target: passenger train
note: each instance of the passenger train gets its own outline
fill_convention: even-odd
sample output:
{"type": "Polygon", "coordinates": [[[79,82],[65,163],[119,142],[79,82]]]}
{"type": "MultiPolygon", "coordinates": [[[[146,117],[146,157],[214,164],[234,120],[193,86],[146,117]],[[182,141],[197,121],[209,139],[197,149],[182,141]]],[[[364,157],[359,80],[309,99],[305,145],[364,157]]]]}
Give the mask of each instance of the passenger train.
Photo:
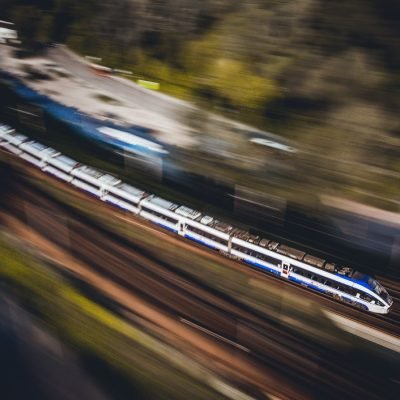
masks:
{"type": "Polygon", "coordinates": [[[369,276],[347,267],[341,267],[327,261],[269,239],[259,237],[220,221],[213,217],[187,207],[179,205],[145,192],[124,182],[113,176],[79,163],[55,150],[32,140],[9,127],[0,125],[0,146],[44,171],[70,184],[95,196],[101,200],[119,207],[170,230],[181,236],[218,250],[223,254],[281,278],[294,282],[343,302],[374,313],[387,314],[394,302],[381,284],[369,276]]]}

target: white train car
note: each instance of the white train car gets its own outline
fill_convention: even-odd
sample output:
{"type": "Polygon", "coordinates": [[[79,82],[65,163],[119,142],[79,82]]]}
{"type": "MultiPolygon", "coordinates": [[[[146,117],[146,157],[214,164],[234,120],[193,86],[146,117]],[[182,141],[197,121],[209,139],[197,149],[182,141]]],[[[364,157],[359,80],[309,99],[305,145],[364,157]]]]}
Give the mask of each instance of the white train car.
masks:
{"type": "Polygon", "coordinates": [[[20,157],[34,165],[42,169],[46,167],[48,159],[55,156],[60,154],[58,151],[42,144],[37,142],[31,141],[26,142],[22,143],[18,146],[24,152],[20,154],[20,157]]]}
{"type": "Polygon", "coordinates": [[[59,154],[47,160],[47,165],[42,170],[57,177],[58,178],[70,183],[73,179],[73,176],[70,175],[73,169],[77,167],[79,164],[78,162],[68,157],[61,154],[59,154]]]}
{"type": "Polygon", "coordinates": [[[219,251],[224,255],[238,259],[247,264],[331,297],[335,299],[371,312],[383,314],[388,313],[393,301],[382,285],[371,277],[346,267],[339,267],[322,259],[274,241],[254,235],[192,209],[149,194],[124,182],[113,176],[79,163],[50,148],[29,140],[26,136],[18,134],[8,126],[0,125],[0,146],[17,155],[37,167],[95,196],[101,200],[110,203],[142,217],[187,238],[219,251]]]}
{"type": "Polygon", "coordinates": [[[200,216],[197,221],[186,219],[183,221],[184,231],[184,236],[188,238],[204,244],[210,247],[221,251],[227,253],[229,252],[229,247],[230,233],[233,229],[233,227],[227,224],[221,222],[209,216],[200,216]]]}
{"type": "Polygon", "coordinates": [[[108,202],[121,208],[132,212],[136,214],[140,213],[140,202],[143,198],[147,196],[147,193],[135,187],[125,183],[121,182],[115,185],[110,185],[105,187],[106,192],[102,198],[102,200],[108,202]]]}
{"type": "Polygon", "coordinates": [[[177,233],[179,233],[180,229],[179,226],[180,216],[174,212],[179,206],[176,204],[158,197],[151,195],[142,200],[140,203],[140,211],[139,215],[146,219],[158,224],[164,227],[177,233]]]}
{"type": "Polygon", "coordinates": [[[102,199],[106,195],[108,187],[116,185],[122,182],[121,180],[113,176],[100,171],[91,167],[84,165],[79,165],[69,173],[75,178],[71,182],[71,184],[96,196],[102,199]]]}
{"type": "Polygon", "coordinates": [[[14,154],[18,155],[22,154],[23,151],[19,148],[19,144],[20,145],[28,140],[28,137],[18,133],[14,130],[8,130],[8,131],[2,134],[1,146],[9,151],[14,154]]]}

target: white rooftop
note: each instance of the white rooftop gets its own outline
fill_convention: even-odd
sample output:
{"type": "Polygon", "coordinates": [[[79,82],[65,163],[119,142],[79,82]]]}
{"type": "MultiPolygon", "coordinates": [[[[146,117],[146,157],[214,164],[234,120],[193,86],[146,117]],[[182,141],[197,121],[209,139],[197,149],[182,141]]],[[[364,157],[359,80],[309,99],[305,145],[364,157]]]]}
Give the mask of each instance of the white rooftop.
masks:
{"type": "Polygon", "coordinates": [[[99,128],[98,127],[98,131],[105,135],[109,137],[120,141],[130,145],[138,146],[146,148],[152,151],[164,154],[169,153],[162,146],[158,144],[128,132],[104,126],[99,128]]]}

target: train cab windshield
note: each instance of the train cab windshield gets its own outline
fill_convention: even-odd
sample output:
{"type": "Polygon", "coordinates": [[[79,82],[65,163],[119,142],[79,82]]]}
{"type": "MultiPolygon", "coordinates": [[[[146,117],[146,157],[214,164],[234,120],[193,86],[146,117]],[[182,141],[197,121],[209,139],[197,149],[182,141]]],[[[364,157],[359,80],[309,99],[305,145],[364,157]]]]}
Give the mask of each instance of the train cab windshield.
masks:
{"type": "Polygon", "coordinates": [[[387,292],[378,282],[371,278],[369,278],[368,282],[371,287],[372,287],[374,292],[382,298],[387,304],[391,305],[393,302],[393,301],[387,292]]]}

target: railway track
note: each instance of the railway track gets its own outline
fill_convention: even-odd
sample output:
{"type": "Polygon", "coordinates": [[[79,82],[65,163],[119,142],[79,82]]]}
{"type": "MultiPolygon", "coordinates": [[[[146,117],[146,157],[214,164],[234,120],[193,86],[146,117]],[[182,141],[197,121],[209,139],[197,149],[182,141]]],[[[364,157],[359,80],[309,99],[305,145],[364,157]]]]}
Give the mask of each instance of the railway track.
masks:
{"type": "MultiPolygon", "coordinates": [[[[365,380],[365,375],[347,370],[343,373],[345,367],[343,362],[352,362],[341,353],[312,342],[305,337],[257,312],[246,307],[231,298],[227,298],[196,281],[178,273],[174,267],[163,262],[145,249],[138,248],[134,243],[108,230],[94,221],[90,221],[79,212],[57,200],[24,178],[14,188],[16,198],[23,199],[25,209],[21,209],[17,201],[7,203],[7,210],[21,220],[26,218],[26,203],[43,210],[52,210],[53,215],[67,216],[68,224],[69,243],[63,249],[72,253],[74,257],[90,265],[93,269],[144,297],[168,313],[193,324],[233,343],[232,350],[239,348],[235,344],[246,350],[248,355],[253,361],[272,368],[290,378],[291,383],[300,387],[312,385],[327,398],[333,394],[342,398],[347,398],[348,393],[355,392],[355,399],[362,395],[368,398],[381,398],[369,389],[362,389],[362,384],[365,380]]],[[[301,288],[295,288],[311,298],[316,298],[344,315],[353,313],[359,321],[366,317],[366,323],[382,327],[385,331],[398,330],[397,314],[392,322],[385,317],[372,316],[337,303],[330,299],[301,288]]],[[[260,272],[225,259],[213,253],[211,257],[217,257],[251,276],[270,284],[286,287],[286,283],[260,272]]],[[[57,225],[52,227],[50,214],[41,214],[34,217],[36,231],[52,239],[57,238],[57,225]]],[[[376,388],[382,388],[381,377],[369,377],[370,384],[376,388]]],[[[98,201],[93,200],[101,210],[111,209],[98,201]]],[[[163,232],[162,234],[170,237],[179,242],[174,236],[163,232]]]]}
{"type": "MultiPolygon", "coordinates": [[[[117,215],[122,213],[125,217],[129,215],[129,219],[139,221],[143,225],[154,231],[162,231],[164,236],[168,236],[178,241],[175,243],[184,242],[189,243],[190,247],[194,247],[203,253],[207,252],[220,262],[229,264],[230,267],[237,268],[249,275],[251,277],[257,276],[258,279],[268,282],[276,282],[277,285],[282,286],[287,285],[298,288],[308,297],[323,304],[323,306],[345,317],[349,316],[358,322],[364,323],[369,326],[395,336],[400,337],[400,282],[396,282],[383,277],[379,278],[387,289],[395,301],[389,314],[382,315],[365,312],[345,303],[339,303],[335,300],[320,293],[311,291],[298,284],[291,282],[284,282],[280,279],[275,277],[247,264],[241,262],[228,260],[215,251],[207,249],[200,245],[194,242],[184,238],[177,239],[176,235],[160,227],[159,228],[137,216],[130,215],[101,202],[73,188],[67,187],[53,178],[34,170],[34,176],[44,177],[54,184],[60,185],[63,189],[79,195],[79,198],[86,199],[91,198],[104,212],[108,212],[113,215],[117,215]]],[[[126,246],[130,246],[141,252],[146,251],[139,248],[133,243],[120,235],[114,235],[119,243],[124,242],[126,246]]],[[[96,228],[107,232],[101,224],[95,223],[96,228]]],[[[42,195],[49,196],[42,191],[42,195]]],[[[25,187],[30,182],[25,182],[25,187]]],[[[70,207],[69,211],[74,211],[70,207]]],[[[95,224],[91,220],[90,224],[95,224]]],[[[111,234],[110,230],[106,233],[111,234]]]]}

